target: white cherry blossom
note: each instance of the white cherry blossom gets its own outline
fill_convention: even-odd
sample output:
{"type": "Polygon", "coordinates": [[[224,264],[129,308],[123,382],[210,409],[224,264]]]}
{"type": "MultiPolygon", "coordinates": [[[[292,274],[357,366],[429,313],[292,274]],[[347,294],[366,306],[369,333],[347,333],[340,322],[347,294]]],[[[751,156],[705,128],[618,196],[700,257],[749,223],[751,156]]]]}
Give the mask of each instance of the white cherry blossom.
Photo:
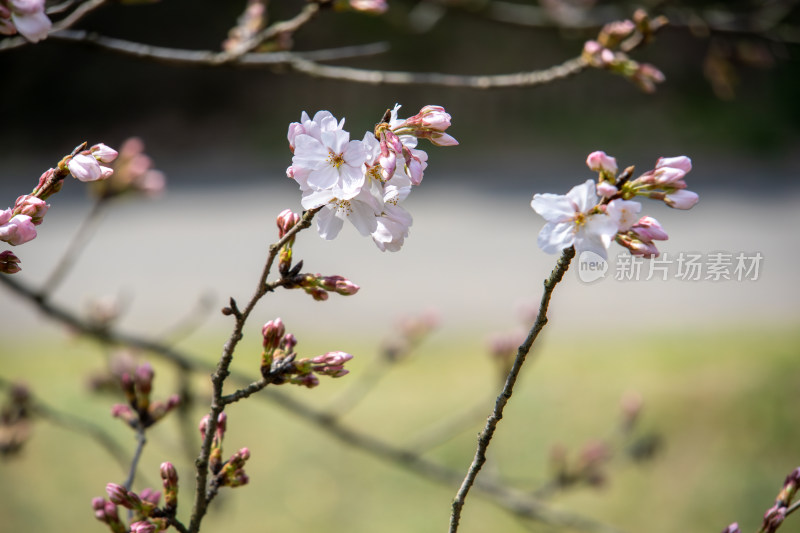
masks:
{"type": "Polygon", "coordinates": [[[617,222],[606,213],[592,212],[599,202],[593,179],[584,183],[574,187],[565,195],[545,194],[535,194],[531,203],[532,208],[547,221],[538,238],[538,246],[547,253],[555,254],[573,245],[577,254],[587,251],[591,251],[606,259],[607,250],[618,230],[617,222]]]}

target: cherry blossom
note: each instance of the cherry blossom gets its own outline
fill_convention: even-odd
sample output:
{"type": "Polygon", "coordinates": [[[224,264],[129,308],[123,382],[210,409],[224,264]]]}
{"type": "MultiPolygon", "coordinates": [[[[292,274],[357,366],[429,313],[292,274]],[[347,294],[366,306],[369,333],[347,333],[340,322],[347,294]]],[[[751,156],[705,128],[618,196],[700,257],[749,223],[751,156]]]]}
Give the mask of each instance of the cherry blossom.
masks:
{"type": "Polygon", "coordinates": [[[45,0],[0,0],[0,34],[12,35],[18,32],[27,40],[34,43],[46,38],[53,24],[45,13],[45,0]]]}
{"type": "Polygon", "coordinates": [[[553,254],[574,245],[577,254],[590,250],[603,258],[607,258],[607,250],[618,229],[617,221],[608,215],[595,209],[599,202],[593,179],[574,187],[566,195],[544,194],[535,194],[531,203],[532,208],[547,221],[538,238],[538,245],[544,252],[553,254]]]}
{"type": "Polygon", "coordinates": [[[0,241],[4,241],[14,246],[28,242],[36,237],[37,233],[33,222],[31,216],[20,214],[11,216],[11,209],[0,212],[0,241]]]}

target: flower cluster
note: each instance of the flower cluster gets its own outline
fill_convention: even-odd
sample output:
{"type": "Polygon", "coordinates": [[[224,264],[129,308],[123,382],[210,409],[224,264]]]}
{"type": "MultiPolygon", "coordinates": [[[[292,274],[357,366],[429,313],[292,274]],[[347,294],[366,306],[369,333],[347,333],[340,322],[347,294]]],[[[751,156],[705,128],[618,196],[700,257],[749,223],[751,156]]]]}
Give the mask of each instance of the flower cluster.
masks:
{"type": "MultiPolygon", "coordinates": [[[[227,416],[224,412],[219,414],[215,431],[213,437],[209,457],[209,471],[215,476],[211,483],[217,486],[237,487],[249,483],[249,478],[244,470],[244,466],[250,455],[248,448],[242,448],[231,456],[227,461],[222,462],[222,444],[227,425],[227,416]]],[[[205,415],[201,421],[199,427],[202,438],[205,439],[210,419],[209,415],[205,415]]]]}
{"type": "Polygon", "coordinates": [[[630,250],[632,254],[651,258],[660,255],[653,241],[667,240],[668,236],[656,219],[648,216],[638,217],[642,205],[631,199],[640,196],[663,201],[669,206],[678,209],[689,209],[697,203],[699,195],[686,189],[685,176],[691,169],[691,160],[686,156],[660,158],[653,169],[632,180],[633,167],[629,167],[617,177],[617,160],[599,151],[588,155],[587,162],[589,168],[599,173],[598,181],[590,180],[571,189],[566,195],[535,194],[531,203],[532,208],[547,221],[538,238],[538,246],[547,253],[555,253],[574,245],[577,255],[589,250],[605,259],[611,242],[615,241],[630,250]]]}
{"type": "Polygon", "coordinates": [[[133,137],[123,142],[120,148],[118,157],[114,160],[113,169],[113,174],[109,179],[93,181],[90,186],[91,193],[100,199],[108,199],[130,193],[137,193],[149,196],[156,196],[164,190],[166,181],[163,173],[153,168],[153,163],[150,157],[144,153],[144,144],[139,138],[133,137]]]}
{"type": "Polygon", "coordinates": [[[655,31],[667,23],[666,18],[660,17],[651,20],[643,10],[637,10],[634,14],[633,21],[627,20],[609,23],[603,27],[597,39],[586,42],[582,53],[582,59],[592,67],[605,69],[620,75],[630,80],[642,90],[649,93],[654,92],[657,83],[663,82],[665,78],[662,72],[652,65],[648,64],[641,64],[629,58],[625,51],[631,50],[643,42],[650,41],[655,31]]]}
{"type": "Polygon", "coordinates": [[[338,235],[345,219],[350,220],[362,236],[370,235],[381,251],[396,251],[401,248],[412,221],[411,215],[398,204],[408,196],[412,187],[420,184],[427,164],[427,153],[417,148],[418,138],[426,138],[438,146],[451,146],[459,143],[444,131],[450,126],[450,117],[441,106],[426,106],[416,115],[407,119],[396,118],[400,106],[396,105],[376,127],[374,132],[367,132],[362,140],[351,140],[349,132],[343,130],[344,120],[338,121],[329,111],[319,111],[312,119],[303,111],[300,122],[292,123],[288,131],[289,144],[294,154],[292,164],[287,170],[287,175],[298,183],[303,194],[301,204],[306,209],[323,207],[317,218],[317,229],[324,239],[333,239],[338,235]]]}
{"type": "Polygon", "coordinates": [[[266,323],[262,328],[263,344],[263,350],[261,362],[261,374],[268,383],[277,384],[290,383],[313,388],[319,384],[318,374],[333,377],[341,377],[349,373],[343,365],[353,357],[350,353],[338,351],[331,352],[311,358],[297,359],[294,349],[297,343],[296,337],[290,333],[286,333],[285,327],[280,317],[266,323]]]}
{"type": "Polygon", "coordinates": [[[181,402],[178,395],[172,395],[166,402],[156,401],[151,401],[152,384],[154,376],[154,371],[149,363],[144,363],[132,372],[121,373],[120,383],[128,404],[115,404],[112,408],[112,415],[125,421],[132,427],[148,428],[161,419],[181,402]]]}
{"type": "MultiPolygon", "coordinates": [[[[82,181],[92,181],[109,177],[114,172],[110,168],[102,166],[98,162],[111,162],[116,156],[118,152],[102,144],[97,144],[90,148],[66,157],[60,162],[57,169],[50,169],[42,174],[36,187],[30,194],[19,196],[13,207],[0,212],[0,240],[14,246],[29,242],[37,236],[36,226],[41,224],[46,213],[50,206],[45,200],[60,190],[65,176],[71,174],[82,181]]],[[[19,258],[11,251],[2,251],[0,255],[0,273],[11,274],[21,271],[19,258]]],[[[0,16],[2,16],[3,5],[0,0],[0,16]]]]}
{"type": "MultiPolygon", "coordinates": [[[[113,533],[155,533],[166,530],[169,526],[169,519],[158,507],[161,493],[148,488],[142,490],[138,494],[116,483],[108,483],[106,489],[108,500],[99,497],[92,499],[92,505],[97,519],[106,524],[113,533]],[[129,527],[125,526],[119,516],[118,506],[129,510],[131,523],[129,527]]],[[[177,494],[177,474],[171,463],[162,463],[161,468],[161,474],[165,488],[174,498],[177,494]]],[[[169,500],[163,510],[169,515],[174,515],[175,500],[171,508],[169,500]]]]}
{"type": "Polygon", "coordinates": [[[21,34],[27,41],[36,42],[46,38],[52,26],[51,22],[45,13],[45,0],[0,0],[0,34],[7,35],[21,34]]]}

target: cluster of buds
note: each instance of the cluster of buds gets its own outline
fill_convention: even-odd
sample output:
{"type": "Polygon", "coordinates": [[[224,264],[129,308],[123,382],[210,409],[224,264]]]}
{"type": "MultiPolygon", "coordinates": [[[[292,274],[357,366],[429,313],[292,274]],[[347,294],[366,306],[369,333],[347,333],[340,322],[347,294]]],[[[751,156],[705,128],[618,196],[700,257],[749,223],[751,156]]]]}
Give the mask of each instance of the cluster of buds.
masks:
{"type": "Polygon", "coordinates": [[[151,426],[163,418],[181,402],[177,394],[170,396],[166,402],[158,401],[151,401],[152,384],[154,376],[154,371],[149,363],[144,363],[136,368],[134,372],[123,372],[120,377],[120,383],[128,404],[115,404],[112,408],[112,415],[125,421],[132,427],[143,429],[151,426]]]}
{"type": "Polygon", "coordinates": [[[287,170],[287,175],[298,183],[303,195],[301,203],[305,209],[322,208],[317,217],[317,229],[322,237],[330,240],[338,235],[345,220],[349,220],[362,235],[371,237],[380,250],[398,251],[403,244],[412,222],[410,214],[398,204],[410,194],[412,187],[420,184],[427,165],[427,153],[417,148],[418,139],[425,138],[440,146],[450,146],[458,144],[454,138],[444,132],[450,125],[450,117],[441,106],[426,106],[416,115],[407,119],[398,118],[399,104],[387,112],[372,132],[367,132],[362,140],[350,140],[350,134],[343,128],[344,120],[338,121],[329,111],[320,111],[311,118],[303,111],[300,122],[290,124],[287,136],[293,155],[292,164],[287,170]]]}
{"type": "MultiPolygon", "coordinates": [[[[158,508],[161,493],[147,488],[138,493],[127,489],[123,486],[115,483],[110,483],[105,487],[109,500],[99,497],[92,499],[92,506],[96,519],[108,525],[112,533],[155,533],[166,530],[169,526],[169,520],[164,511],[158,508]],[[131,525],[127,528],[120,519],[118,510],[120,506],[131,511],[131,525]]],[[[163,463],[162,472],[166,464],[174,470],[170,463],[163,463]]],[[[177,484],[177,474],[175,474],[175,481],[177,484]]]]}
{"type": "Polygon", "coordinates": [[[152,159],[144,153],[144,144],[140,138],[132,137],[123,142],[112,167],[114,175],[109,179],[93,182],[89,189],[97,198],[105,200],[131,193],[152,196],[160,194],[165,188],[165,178],[162,172],[154,169],[152,159]]]}
{"type": "MultiPolygon", "coordinates": [[[[242,448],[231,456],[227,461],[223,462],[222,457],[222,445],[227,423],[227,415],[223,412],[218,415],[216,427],[213,434],[209,458],[209,470],[214,477],[212,481],[212,485],[235,487],[247,484],[249,479],[244,470],[245,463],[251,457],[248,448],[242,448]]],[[[205,440],[210,420],[210,415],[205,415],[201,420],[199,428],[203,440],[205,440]]]]}
{"type": "Polygon", "coordinates": [[[0,0],[0,35],[13,35],[18,33],[31,42],[37,42],[46,38],[53,24],[45,13],[45,0],[0,0]]]}
{"type": "MultiPolygon", "coordinates": [[[[793,511],[792,502],[800,486],[800,466],[789,474],[785,480],[782,488],[776,498],[775,504],[765,512],[761,526],[757,533],[775,533],[780,527],[789,513],[793,511]]],[[[721,533],[740,533],[740,529],[738,523],[734,522],[725,528],[721,533]]]]}
{"type": "Polygon", "coordinates": [[[641,64],[629,58],[626,52],[630,51],[642,44],[650,41],[657,30],[669,22],[662,15],[651,20],[643,10],[637,10],[634,14],[633,21],[627,20],[609,23],[603,27],[597,39],[586,42],[582,53],[582,58],[586,64],[596,68],[602,68],[623,76],[631,81],[644,91],[649,93],[654,91],[657,83],[664,82],[665,76],[655,67],[648,64],[641,64]]]}
{"type": "Polygon", "coordinates": [[[17,453],[28,440],[31,433],[31,395],[27,386],[20,384],[14,384],[9,388],[6,402],[0,408],[0,455],[6,456],[17,453]]]}
{"type": "Polygon", "coordinates": [[[528,333],[522,329],[518,329],[513,331],[505,333],[497,333],[491,336],[488,341],[488,349],[491,359],[497,364],[499,379],[504,382],[512,366],[520,346],[524,341],[528,333]]]}
{"type": "MultiPolygon", "coordinates": [[[[0,212],[0,240],[14,246],[29,242],[37,236],[36,226],[43,222],[43,218],[50,206],[45,201],[61,189],[65,177],[71,174],[81,181],[92,181],[109,177],[114,172],[110,168],[101,166],[99,162],[110,162],[116,157],[117,152],[103,144],[98,144],[86,150],[82,150],[84,143],[71,154],[62,159],[55,169],[51,168],[42,174],[36,187],[30,194],[19,196],[13,207],[0,212]]],[[[2,251],[0,255],[0,273],[11,274],[21,271],[19,258],[11,251],[2,251]]],[[[2,21],[3,2],[0,0],[0,21],[2,21]]]]}
{"type": "Polygon", "coordinates": [[[789,508],[797,492],[800,485],[800,468],[795,468],[786,478],[783,486],[777,497],[774,505],[766,511],[761,528],[758,533],[774,533],[783,522],[789,512],[789,508]]]}
{"type": "Polygon", "coordinates": [[[633,254],[648,258],[657,257],[660,253],[653,241],[668,240],[668,235],[656,219],[648,216],[639,217],[642,205],[632,199],[639,196],[662,201],[670,207],[684,210],[692,208],[699,200],[697,193],[686,190],[686,183],[683,179],[692,167],[690,159],[685,156],[660,158],[653,169],[632,180],[634,166],[628,167],[617,177],[617,160],[598,150],[588,156],[586,163],[591,170],[598,172],[598,181],[589,180],[569,191],[566,195],[536,194],[531,203],[532,208],[548,222],[538,236],[538,244],[546,253],[555,253],[574,245],[577,255],[588,250],[605,259],[612,239],[626,248],[633,254]]]}
{"type": "Polygon", "coordinates": [[[360,287],[344,277],[338,275],[324,276],[320,274],[299,274],[295,279],[287,288],[301,288],[315,300],[320,301],[324,301],[328,299],[330,292],[334,292],[340,295],[353,295],[357,293],[360,287]]]}
{"type": "Polygon", "coordinates": [[[289,383],[313,388],[319,384],[318,374],[333,377],[341,377],[347,374],[344,364],[352,358],[351,354],[339,351],[334,351],[311,358],[298,359],[294,349],[297,344],[297,340],[293,334],[286,332],[284,325],[280,317],[266,323],[262,328],[263,348],[260,371],[266,382],[273,384],[280,384],[289,383]]]}
{"type": "Polygon", "coordinates": [[[395,362],[403,359],[429,335],[440,325],[440,318],[438,313],[432,310],[428,310],[417,316],[409,316],[400,318],[393,329],[393,335],[385,340],[381,351],[382,355],[390,362],[395,362]]]}
{"type": "Polygon", "coordinates": [[[554,481],[557,487],[562,488],[573,486],[581,483],[596,487],[602,486],[606,480],[606,476],[603,471],[605,465],[612,456],[611,452],[607,444],[601,441],[590,441],[585,444],[574,461],[569,461],[566,448],[562,445],[556,445],[552,448],[550,458],[554,481]]]}

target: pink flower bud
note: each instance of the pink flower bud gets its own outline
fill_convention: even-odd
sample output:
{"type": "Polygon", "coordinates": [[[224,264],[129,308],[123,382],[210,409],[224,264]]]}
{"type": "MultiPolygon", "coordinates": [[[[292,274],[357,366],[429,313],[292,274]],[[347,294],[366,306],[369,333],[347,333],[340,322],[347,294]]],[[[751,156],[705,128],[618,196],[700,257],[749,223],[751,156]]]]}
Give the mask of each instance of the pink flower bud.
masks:
{"type": "Polygon", "coordinates": [[[117,151],[105,145],[105,144],[100,143],[91,147],[90,151],[95,158],[100,162],[109,163],[115,160],[118,155],[117,151]]]}
{"type": "Polygon", "coordinates": [[[18,272],[22,269],[19,265],[20,261],[16,255],[10,251],[6,250],[7,251],[0,252],[0,273],[13,274],[18,272]]]}
{"type": "Polygon", "coordinates": [[[86,182],[101,180],[109,177],[114,172],[110,168],[101,166],[93,156],[82,153],[71,158],[67,165],[70,172],[74,177],[81,181],[86,182]]]}
{"type": "Polygon", "coordinates": [[[595,151],[588,155],[586,162],[587,166],[592,170],[598,172],[602,172],[610,175],[615,176],[618,170],[617,164],[615,158],[607,155],[604,151],[595,151]]]}
{"type": "Polygon", "coordinates": [[[150,522],[144,521],[140,521],[130,524],[130,533],[156,533],[156,526],[150,522]]]}
{"type": "Polygon", "coordinates": [[[724,529],[721,533],[740,533],[740,529],[738,523],[734,522],[724,529]]]}
{"type": "Polygon", "coordinates": [[[321,355],[317,356],[311,359],[312,363],[317,364],[340,365],[352,359],[354,357],[350,354],[345,352],[339,351],[334,351],[321,355]]]}
{"type": "Polygon", "coordinates": [[[135,509],[141,505],[141,501],[135,493],[129,491],[121,485],[113,483],[107,483],[106,490],[110,501],[115,504],[120,505],[129,509],[135,509]]]}
{"type": "Polygon", "coordinates": [[[158,505],[161,495],[160,491],[156,491],[150,488],[144,488],[139,494],[140,499],[144,502],[148,502],[154,506],[158,505]]]}
{"type": "Polygon", "coordinates": [[[460,144],[455,138],[450,135],[446,133],[434,133],[427,136],[431,142],[435,145],[440,146],[456,146],[460,144]]]}
{"type": "Polygon", "coordinates": [[[150,394],[152,387],[152,383],[154,375],[154,371],[152,367],[149,363],[145,362],[136,369],[134,377],[134,380],[136,388],[140,394],[146,395],[150,394]]]}
{"type": "Polygon", "coordinates": [[[694,192],[683,189],[666,194],[664,201],[670,207],[685,210],[691,209],[699,200],[699,196],[694,192]]]}
{"type": "Polygon", "coordinates": [[[451,124],[451,117],[442,106],[428,105],[420,110],[419,115],[422,125],[427,128],[442,132],[446,130],[451,124]]]}
{"type": "Polygon", "coordinates": [[[208,427],[208,426],[210,419],[210,415],[206,415],[201,418],[200,424],[199,422],[198,428],[201,434],[202,439],[205,439],[206,434],[208,427]]]}
{"type": "Polygon", "coordinates": [[[30,216],[35,226],[41,224],[43,217],[50,206],[44,201],[34,196],[28,195],[24,195],[17,198],[14,209],[14,213],[30,216]]]}
{"type": "Polygon", "coordinates": [[[642,240],[630,233],[618,234],[615,239],[617,243],[628,249],[632,255],[638,256],[642,256],[646,258],[658,257],[660,253],[656,246],[650,241],[646,241],[642,240]]]}
{"type": "Polygon", "coordinates": [[[298,342],[295,336],[291,333],[287,333],[282,339],[280,347],[287,353],[291,353],[298,342]]]}
{"type": "Polygon", "coordinates": [[[668,235],[657,220],[648,216],[643,216],[631,229],[642,241],[664,240],[668,240],[668,235]]]}
{"type": "Polygon", "coordinates": [[[678,157],[659,158],[655,166],[656,169],[663,168],[672,168],[681,170],[685,173],[691,172],[692,166],[691,159],[686,156],[676,156],[678,157]]]}
{"type": "Polygon", "coordinates": [[[31,217],[27,215],[16,215],[0,226],[0,241],[4,241],[14,246],[28,242],[37,236],[36,229],[31,217]]]}
{"type": "Polygon", "coordinates": [[[161,477],[164,482],[164,487],[171,486],[176,486],[178,482],[178,475],[176,470],[173,464],[169,462],[165,462],[160,465],[160,473],[161,477]]]}
{"type": "Polygon", "coordinates": [[[283,238],[287,232],[297,224],[300,220],[300,216],[289,209],[284,209],[278,216],[276,221],[279,229],[279,238],[283,238]]]}
{"type": "Polygon", "coordinates": [[[349,0],[350,6],[353,10],[359,11],[372,14],[381,14],[387,11],[388,7],[386,0],[349,0]]]}
{"type": "Polygon", "coordinates": [[[596,187],[597,193],[601,196],[605,198],[611,198],[619,192],[617,187],[613,185],[607,181],[603,181],[598,183],[596,187]]]}
{"type": "Polygon", "coordinates": [[[274,349],[278,347],[282,338],[285,336],[285,326],[280,318],[275,319],[267,322],[262,328],[263,346],[266,349],[274,349]]]}

